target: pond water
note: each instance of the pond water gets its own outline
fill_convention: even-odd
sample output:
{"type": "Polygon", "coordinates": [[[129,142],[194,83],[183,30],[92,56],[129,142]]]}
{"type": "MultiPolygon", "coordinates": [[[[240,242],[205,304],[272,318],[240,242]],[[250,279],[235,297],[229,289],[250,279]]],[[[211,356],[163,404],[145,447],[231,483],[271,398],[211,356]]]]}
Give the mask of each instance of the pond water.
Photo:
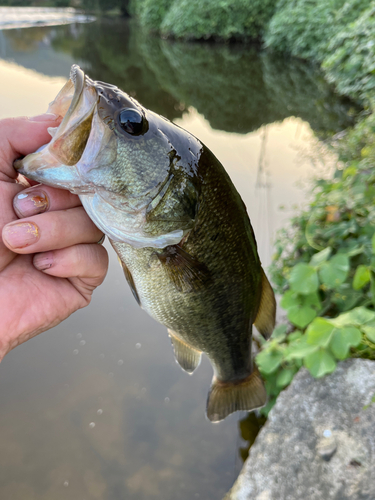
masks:
{"type": "MultiPolygon", "coordinates": [[[[1,364],[0,389],[0,498],[16,500],[104,499],[109,500],[162,498],[166,500],[221,499],[234,482],[246,453],[246,444],[251,443],[258,428],[257,420],[245,413],[232,415],[219,424],[212,424],[205,419],[205,401],[213,373],[206,358],[191,378],[175,363],[165,327],[159,325],[137,306],[113,252],[110,248],[110,269],[104,285],[97,290],[89,308],[78,312],[62,324],[12,351],[1,364]]],[[[285,60],[258,53],[249,46],[174,43],[147,36],[131,23],[112,19],[90,23],[0,31],[0,117],[42,114],[68,77],[71,64],[78,63],[92,78],[113,83],[137,98],[142,104],[174,121],[194,134],[208,146],[225,166],[246,204],[257,238],[261,259],[265,267],[270,263],[274,235],[292,213],[293,206],[301,205],[308,195],[309,178],[330,174],[333,160],[322,140],[352,124],[351,104],[335,95],[316,70],[300,62],[285,60]]]]}

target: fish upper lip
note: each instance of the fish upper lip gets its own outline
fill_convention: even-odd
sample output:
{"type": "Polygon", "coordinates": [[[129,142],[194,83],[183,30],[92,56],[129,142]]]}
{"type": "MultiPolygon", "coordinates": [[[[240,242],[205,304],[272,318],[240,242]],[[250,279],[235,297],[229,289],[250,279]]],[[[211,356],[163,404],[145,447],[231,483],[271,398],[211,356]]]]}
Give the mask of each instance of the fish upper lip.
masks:
{"type": "Polygon", "coordinates": [[[90,86],[94,86],[94,82],[90,79],[78,65],[74,64],[71,68],[69,80],[60,92],[60,93],[50,105],[49,112],[52,105],[51,113],[53,110],[53,106],[56,101],[61,93],[64,92],[65,87],[69,85],[69,81],[73,84],[74,88],[74,92],[70,103],[66,113],[61,115],[63,119],[59,127],[59,134],[62,134],[66,127],[72,115],[75,110],[84,91],[85,87],[90,86]]]}
{"type": "Polygon", "coordinates": [[[70,116],[75,109],[78,103],[84,89],[85,85],[85,74],[81,68],[77,65],[72,65],[70,73],[70,79],[74,86],[74,92],[72,100],[60,126],[60,130],[61,129],[65,128],[65,124],[69,121],[70,116]]]}

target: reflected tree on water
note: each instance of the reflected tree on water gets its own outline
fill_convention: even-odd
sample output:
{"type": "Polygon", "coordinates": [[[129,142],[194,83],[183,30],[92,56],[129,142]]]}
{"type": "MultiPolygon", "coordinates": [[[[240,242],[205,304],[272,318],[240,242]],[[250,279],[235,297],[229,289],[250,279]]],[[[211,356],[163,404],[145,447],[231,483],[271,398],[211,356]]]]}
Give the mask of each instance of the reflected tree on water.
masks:
{"type": "Polygon", "coordinates": [[[245,134],[258,129],[263,125],[284,119],[290,116],[297,116],[308,122],[320,138],[329,137],[353,124],[353,103],[333,92],[316,68],[301,61],[276,57],[269,53],[257,51],[254,46],[242,44],[185,43],[163,40],[156,36],[146,35],[134,21],[104,18],[92,24],[63,26],[57,28],[29,28],[26,35],[18,36],[18,30],[9,30],[4,34],[19,51],[35,50],[41,41],[51,44],[55,51],[69,54],[92,78],[113,83],[135,97],[146,107],[172,120],[181,116],[186,109],[192,106],[208,120],[212,128],[229,132],[245,134]]]}

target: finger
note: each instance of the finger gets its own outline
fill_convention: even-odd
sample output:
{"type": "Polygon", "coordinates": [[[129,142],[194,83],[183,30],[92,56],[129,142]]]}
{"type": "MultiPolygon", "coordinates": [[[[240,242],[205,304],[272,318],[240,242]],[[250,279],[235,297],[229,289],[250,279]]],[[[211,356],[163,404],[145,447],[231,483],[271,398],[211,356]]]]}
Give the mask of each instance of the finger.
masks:
{"type": "Polygon", "coordinates": [[[95,226],[82,207],[71,208],[71,209],[53,212],[49,212],[37,215],[31,218],[22,219],[14,223],[6,225],[3,229],[2,235],[5,245],[14,252],[21,254],[35,253],[64,248],[82,243],[96,243],[104,234],[95,226]]]}
{"type": "Polygon", "coordinates": [[[46,274],[57,277],[66,278],[77,278],[78,280],[71,282],[79,289],[81,293],[91,293],[93,289],[102,283],[106,275],[108,267],[108,255],[106,250],[103,246],[95,244],[81,244],[66,248],[38,254],[34,256],[33,263],[36,268],[46,274]]]}
{"type": "MultiPolygon", "coordinates": [[[[12,181],[1,184],[0,208],[0,231],[2,231],[5,224],[9,223],[17,218],[12,207],[12,201],[16,194],[23,189],[22,185],[15,182],[18,174],[13,167],[13,161],[21,155],[25,155],[33,152],[42,145],[50,141],[51,138],[47,131],[48,126],[58,126],[62,118],[55,115],[47,114],[32,118],[23,117],[0,120],[0,181],[12,181]]],[[[3,243],[0,237],[0,270],[4,269],[13,259],[14,255],[3,243]]]]}
{"type": "Polygon", "coordinates": [[[38,185],[25,189],[16,195],[13,200],[13,207],[15,212],[19,218],[24,218],[28,217],[49,211],[53,211],[64,210],[82,205],[78,196],[73,194],[66,190],[59,189],[39,184],[38,185]]]}
{"type": "Polygon", "coordinates": [[[3,160],[0,172],[0,178],[3,176],[8,178],[15,179],[18,175],[13,166],[13,161],[20,156],[24,156],[36,151],[41,146],[49,142],[52,139],[47,130],[48,127],[54,127],[59,125],[61,118],[53,114],[49,113],[31,118],[24,117],[12,118],[5,119],[0,121],[0,161],[3,160]]]}
{"type": "MultiPolygon", "coordinates": [[[[23,187],[18,184],[9,182],[0,182],[0,235],[4,226],[7,224],[17,220],[17,217],[12,208],[12,200],[15,196],[23,187]]],[[[15,258],[16,254],[9,250],[9,249],[4,243],[0,236],[0,272],[15,258]]]]}

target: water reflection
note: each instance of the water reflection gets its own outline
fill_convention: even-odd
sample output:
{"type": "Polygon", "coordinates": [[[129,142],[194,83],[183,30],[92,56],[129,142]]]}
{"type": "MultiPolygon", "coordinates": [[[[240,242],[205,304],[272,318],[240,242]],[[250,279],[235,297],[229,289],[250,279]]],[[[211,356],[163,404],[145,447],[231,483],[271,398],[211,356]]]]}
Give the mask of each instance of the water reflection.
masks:
{"type": "Polygon", "coordinates": [[[35,52],[46,37],[47,31],[45,27],[34,27],[31,29],[14,29],[1,33],[6,39],[9,43],[13,51],[20,52],[29,52],[27,53],[35,52]]]}
{"type": "MultiPolygon", "coordinates": [[[[308,123],[321,138],[345,128],[353,123],[353,103],[334,93],[314,67],[299,61],[284,59],[264,53],[260,54],[252,47],[239,45],[174,43],[147,35],[130,22],[103,19],[99,22],[81,25],[62,26],[58,28],[34,28],[26,30],[10,30],[2,33],[6,46],[3,50],[8,58],[17,62],[24,52],[35,51],[41,44],[50,45],[57,54],[67,54],[95,79],[111,82],[134,96],[147,107],[171,119],[181,116],[185,109],[192,106],[208,120],[213,128],[229,132],[248,133],[265,124],[281,120],[290,116],[298,116],[308,123]]],[[[56,76],[48,67],[42,71],[52,76],[56,76]]],[[[65,77],[66,72],[61,68],[58,74],[65,77]]]]}
{"type": "Polygon", "coordinates": [[[266,421],[266,417],[255,412],[253,412],[248,414],[245,418],[241,419],[238,424],[239,428],[239,432],[242,440],[246,442],[246,446],[239,447],[239,454],[243,462],[247,459],[251,447],[255,441],[256,437],[266,421]]]}
{"type": "Polygon", "coordinates": [[[309,123],[313,130],[321,136],[340,130],[350,124],[350,104],[346,99],[338,98],[316,73],[316,69],[300,62],[277,58],[265,53],[259,54],[255,48],[238,45],[183,44],[147,38],[140,43],[142,53],[158,79],[169,92],[187,106],[194,106],[210,123],[211,127],[229,132],[247,133],[257,129],[265,124],[281,120],[289,116],[298,116],[309,123]]]}
{"type": "MultiPolygon", "coordinates": [[[[221,498],[231,486],[239,469],[232,469],[238,452],[238,417],[233,415],[219,425],[212,425],[204,419],[205,400],[212,371],[206,358],[193,377],[186,376],[175,363],[165,328],[156,323],[137,307],[114,257],[106,283],[95,293],[92,305],[57,327],[11,352],[1,364],[0,391],[2,403],[0,410],[0,499],[63,500],[74,498],[120,500],[159,498],[174,500],[221,498]]],[[[320,135],[339,130],[351,123],[347,103],[336,97],[312,69],[302,64],[273,60],[266,55],[258,56],[246,48],[172,44],[145,37],[125,24],[104,22],[90,24],[0,32],[0,53],[3,58],[39,72],[28,72],[8,63],[9,86],[19,86],[26,100],[14,99],[6,114],[34,114],[45,109],[55,90],[42,106],[42,99],[50,86],[61,86],[61,81],[43,78],[41,74],[66,78],[72,63],[77,62],[93,77],[116,84],[134,95],[146,106],[176,121],[196,135],[212,149],[227,169],[248,208],[259,244],[268,223],[277,226],[275,210],[265,218],[265,203],[298,202],[304,197],[292,184],[305,175],[306,168],[296,164],[295,147],[311,147],[311,131],[301,119],[288,119],[246,135],[222,132],[247,132],[267,123],[295,114],[308,121],[320,135]],[[260,184],[269,186],[255,188],[262,143],[264,147],[260,184]],[[268,193],[268,198],[256,201],[261,190],[268,193]],[[28,41],[26,47],[22,41],[24,35],[28,41]]],[[[10,90],[6,88],[1,92],[3,101],[9,100],[10,90]]],[[[242,430],[244,439],[250,443],[252,434],[242,430]]],[[[4,106],[0,104],[0,115],[4,116],[4,106]]]]}

